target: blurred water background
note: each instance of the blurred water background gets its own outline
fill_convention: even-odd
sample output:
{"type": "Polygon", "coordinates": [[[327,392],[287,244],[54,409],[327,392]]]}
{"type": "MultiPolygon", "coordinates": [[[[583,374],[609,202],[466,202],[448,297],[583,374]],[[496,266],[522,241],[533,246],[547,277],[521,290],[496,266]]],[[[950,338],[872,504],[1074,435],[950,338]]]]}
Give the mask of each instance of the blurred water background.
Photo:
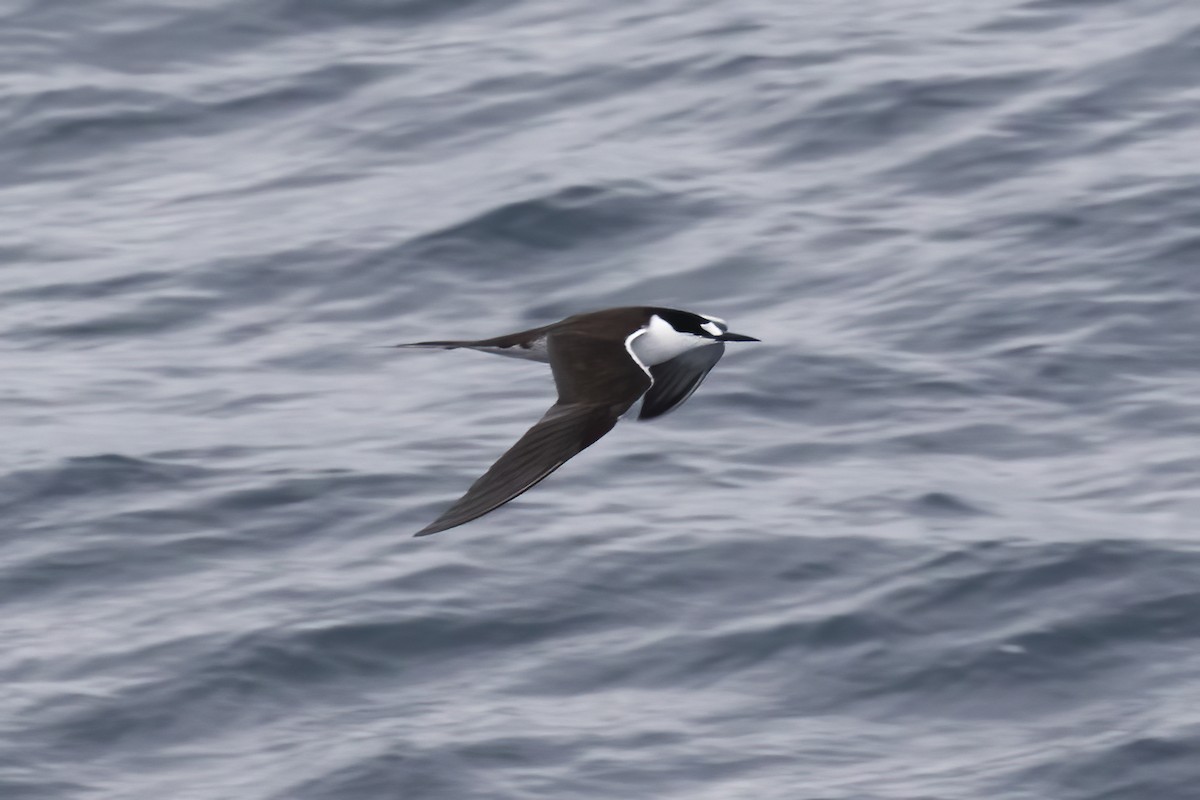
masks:
{"type": "Polygon", "coordinates": [[[0,796],[6,800],[280,800],[662,798],[685,800],[1196,800],[1200,781],[1200,10],[1192,0],[867,0],[622,0],[0,0],[0,796]],[[417,338],[496,335],[598,307],[658,303],[719,315],[765,344],[733,348],[688,405],[652,425],[627,422],[524,498],[471,525],[425,539],[411,539],[549,406],[554,391],[545,367],[470,353],[396,352],[373,347],[417,338]]]}

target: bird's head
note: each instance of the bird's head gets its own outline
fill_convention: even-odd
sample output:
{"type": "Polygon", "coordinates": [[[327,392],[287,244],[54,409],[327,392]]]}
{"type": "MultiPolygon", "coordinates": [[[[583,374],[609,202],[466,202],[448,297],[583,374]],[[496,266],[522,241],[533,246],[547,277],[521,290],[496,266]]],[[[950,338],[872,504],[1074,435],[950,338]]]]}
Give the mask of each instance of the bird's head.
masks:
{"type": "Polygon", "coordinates": [[[694,336],[707,341],[696,342],[701,345],[722,342],[739,342],[746,341],[757,342],[762,340],[746,335],[729,332],[727,322],[720,318],[686,311],[671,309],[656,309],[655,314],[668,324],[679,334],[694,336]]]}

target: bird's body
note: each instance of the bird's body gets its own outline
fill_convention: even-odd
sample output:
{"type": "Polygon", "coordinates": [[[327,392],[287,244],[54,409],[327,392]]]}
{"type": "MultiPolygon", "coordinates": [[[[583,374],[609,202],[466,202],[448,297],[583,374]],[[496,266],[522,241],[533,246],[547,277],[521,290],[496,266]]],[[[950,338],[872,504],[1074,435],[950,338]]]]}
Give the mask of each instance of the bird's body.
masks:
{"type": "Polygon", "coordinates": [[[550,325],[483,340],[421,342],[396,346],[404,348],[469,349],[551,364],[559,399],[540,420],[475,483],[461,499],[417,535],[428,535],[468,522],[517,497],[608,432],[639,398],[644,398],[639,419],[651,419],[673,409],[687,399],[721,357],[725,341],[759,341],[751,337],[729,333],[724,322],[718,318],[667,308],[637,306],[616,308],[572,316],[550,325]]]}

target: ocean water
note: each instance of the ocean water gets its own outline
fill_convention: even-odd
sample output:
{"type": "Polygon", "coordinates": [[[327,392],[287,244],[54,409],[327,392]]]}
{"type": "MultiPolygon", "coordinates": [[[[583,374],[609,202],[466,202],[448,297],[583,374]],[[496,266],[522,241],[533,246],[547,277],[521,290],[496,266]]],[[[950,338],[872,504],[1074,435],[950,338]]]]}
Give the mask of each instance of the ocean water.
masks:
{"type": "Polygon", "coordinates": [[[0,797],[4,800],[576,800],[1196,800],[1200,786],[1200,13],[1191,0],[903,0],[842,4],[797,0],[525,0],[0,0],[0,797]],[[414,540],[553,400],[546,367],[472,353],[390,351],[376,346],[415,339],[496,335],[587,310],[639,302],[714,313],[764,343],[735,347],[682,409],[650,424],[627,422],[527,495],[469,526],[414,540]]]}

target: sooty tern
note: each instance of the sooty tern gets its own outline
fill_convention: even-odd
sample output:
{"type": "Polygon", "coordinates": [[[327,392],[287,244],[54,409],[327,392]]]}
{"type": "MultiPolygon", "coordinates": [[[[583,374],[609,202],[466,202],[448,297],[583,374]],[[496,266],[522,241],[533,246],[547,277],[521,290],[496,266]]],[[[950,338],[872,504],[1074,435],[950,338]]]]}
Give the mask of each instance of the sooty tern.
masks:
{"type": "Polygon", "coordinates": [[[415,535],[429,535],[469,522],[516,498],[607,433],[638,399],[644,397],[638,420],[648,420],[674,409],[691,395],[722,356],[725,341],[760,341],[753,337],[729,332],[723,319],[680,310],[639,306],[614,308],[576,315],[546,326],[478,341],[433,341],[394,345],[400,348],[467,349],[549,363],[558,393],[557,401],[450,509],[415,535]]]}

